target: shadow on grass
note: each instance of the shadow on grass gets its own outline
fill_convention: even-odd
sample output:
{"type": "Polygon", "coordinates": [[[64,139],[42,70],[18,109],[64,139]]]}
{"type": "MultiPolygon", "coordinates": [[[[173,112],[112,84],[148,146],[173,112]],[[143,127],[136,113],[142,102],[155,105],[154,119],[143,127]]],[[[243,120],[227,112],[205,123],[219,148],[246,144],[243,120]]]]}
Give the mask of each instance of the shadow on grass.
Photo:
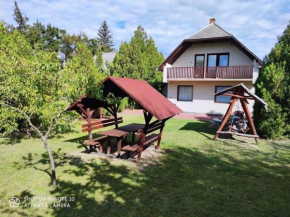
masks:
{"type": "Polygon", "coordinates": [[[1,139],[0,144],[1,145],[10,145],[19,144],[23,138],[23,136],[14,136],[10,138],[5,138],[1,139]]]}
{"type": "MultiPolygon", "coordinates": [[[[179,147],[178,149],[166,149],[161,159],[154,164],[144,167],[140,165],[137,169],[105,159],[101,159],[97,161],[84,162],[79,159],[63,159],[62,165],[64,165],[61,175],[58,179],[58,186],[49,192],[56,197],[74,197],[75,201],[69,201],[70,208],[49,208],[44,216],[49,215],[62,217],[69,216],[203,216],[287,216],[290,210],[289,205],[290,195],[286,193],[290,185],[289,169],[285,164],[285,157],[266,156],[261,158],[258,153],[251,150],[241,153],[238,157],[229,153],[216,150],[199,151],[188,148],[179,147]]],[[[5,206],[3,213],[20,216],[27,216],[27,209],[9,209],[5,206]]],[[[30,154],[23,158],[26,166],[33,167],[37,164],[44,164],[44,161],[34,162],[34,155],[30,154]]],[[[16,197],[34,196],[29,190],[25,190],[16,197]]],[[[230,143],[219,143],[221,147],[230,145],[230,143]]]]}
{"type": "MultiPolygon", "coordinates": [[[[17,170],[21,170],[30,167],[34,168],[36,170],[42,171],[48,175],[51,180],[51,171],[49,157],[47,152],[41,154],[40,158],[37,153],[31,154],[33,153],[28,153],[27,156],[22,156],[22,161],[19,161],[13,162],[13,167],[17,170]],[[40,159],[38,160],[34,160],[35,158],[40,159]],[[40,168],[44,166],[46,168],[40,168]]],[[[77,164],[82,160],[78,157],[72,156],[68,157],[62,150],[60,147],[57,151],[52,151],[53,159],[54,157],[55,165],[56,169],[61,166],[68,164],[73,165],[77,164]]]]}
{"type": "MultiPolygon", "coordinates": [[[[29,206],[31,206],[31,201],[30,201],[25,198],[30,198],[34,196],[29,190],[24,190],[18,195],[13,196],[20,200],[19,207],[10,208],[10,201],[7,201],[7,204],[3,203],[4,204],[0,204],[0,210],[3,212],[1,213],[9,214],[9,216],[27,216],[26,210],[24,209],[20,209],[20,207],[29,206]]],[[[4,195],[2,194],[1,193],[0,200],[3,201],[4,195]]],[[[39,215],[35,215],[36,217],[40,217],[39,215]]],[[[16,205],[18,204],[13,204],[16,205]]]]}
{"type": "MultiPolygon", "coordinates": [[[[195,122],[189,122],[181,128],[178,130],[184,130],[195,131],[200,134],[207,138],[212,140],[217,130],[217,128],[210,127],[211,123],[207,121],[199,121],[195,122]],[[210,134],[212,136],[210,136],[206,134],[210,134]]],[[[220,133],[219,138],[222,139],[236,140],[240,142],[245,143],[244,141],[235,138],[231,135],[227,134],[221,134],[220,133]]]]}
{"type": "Polygon", "coordinates": [[[178,130],[184,130],[195,131],[199,133],[205,137],[209,139],[212,139],[214,134],[215,134],[216,130],[215,128],[211,128],[209,127],[211,123],[207,121],[196,121],[192,122],[189,122],[181,128],[178,130]],[[205,134],[210,134],[213,136],[211,137],[205,134]]]}
{"type": "MultiPolygon", "coordinates": [[[[65,142],[75,143],[77,144],[77,148],[84,148],[84,151],[89,151],[89,150],[88,146],[82,144],[86,140],[88,140],[88,136],[86,135],[84,136],[83,136],[71,139],[64,141],[65,142]]],[[[117,140],[115,138],[111,138],[113,139],[110,139],[111,151],[111,153],[114,153],[116,151],[117,147],[117,140]]],[[[122,140],[125,144],[130,143],[133,141],[132,138],[132,134],[128,134],[124,140],[122,140]],[[126,139],[126,143],[125,141],[126,139]]],[[[108,143],[106,140],[103,144],[103,153],[106,154],[107,149],[107,145],[108,143]]],[[[93,135],[94,140],[95,139],[102,136],[103,135],[99,135],[96,133],[94,134],[93,135]]],[[[136,136],[134,138],[136,141],[136,136]]]]}
{"type": "Polygon", "coordinates": [[[290,209],[288,205],[290,197],[287,193],[290,182],[289,170],[282,165],[276,164],[280,159],[271,159],[272,162],[254,159],[250,160],[239,160],[228,154],[213,150],[207,153],[200,152],[185,148],[167,151],[159,163],[137,170],[133,170],[122,164],[115,164],[105,159],[98,162],[80,163],[63,172],[71,177],[70,181],[58,180],[59,186],[50,192],[57,197],[67,196],[75,196],[75,201],[71,203],[71,209],[53,209],[53,216],[175,216],[273,216],[286,216],[290,209]],[[77,183],[73,180],[83,178],[82,182],[77,183]]]}

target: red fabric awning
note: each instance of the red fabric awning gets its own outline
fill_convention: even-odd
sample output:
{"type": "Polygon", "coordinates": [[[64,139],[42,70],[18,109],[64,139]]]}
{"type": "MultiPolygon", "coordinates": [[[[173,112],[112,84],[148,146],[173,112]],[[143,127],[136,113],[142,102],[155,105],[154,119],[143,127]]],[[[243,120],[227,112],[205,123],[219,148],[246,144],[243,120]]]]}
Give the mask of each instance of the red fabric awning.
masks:
{"type": "Polygon", "coordinates": [[[159,120],[163,120],[175,116],[183,111],[180,109],[146,82],[138,80],[126,78],[113,77],[109,76],[103,81],[104,89],[104,93],[107,94],[110,92],[114,94],[115,96],[120,97],[124,97],[128,96],[138,103],[140,106],[159,120]]]}

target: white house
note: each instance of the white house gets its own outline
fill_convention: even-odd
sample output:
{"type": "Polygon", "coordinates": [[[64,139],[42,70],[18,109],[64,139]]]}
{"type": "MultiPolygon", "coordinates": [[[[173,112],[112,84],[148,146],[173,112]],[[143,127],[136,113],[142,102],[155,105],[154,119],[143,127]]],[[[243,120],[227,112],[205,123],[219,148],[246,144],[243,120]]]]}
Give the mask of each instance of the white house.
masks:
{"type": "MultiPolygon", "coordinates": [[[[254,93],[253,85],[258,76],[261,60],[244,45],[231,34],[227,32],[215,23],[215,19],[210,19],[210,24],[197,32],[190,37],[183,40],[178,46],[163,62],[158,69],[163,72],[163,82],[167,84],[167,98],[170,100],[185,112],[206,113],[225,113],[228,107],[230,97],[226,96],[213,97],[215,93],[231,86],[243,83],[254,93]]],[[[252,105],[249,107],[252,109],[252,105]]]]}

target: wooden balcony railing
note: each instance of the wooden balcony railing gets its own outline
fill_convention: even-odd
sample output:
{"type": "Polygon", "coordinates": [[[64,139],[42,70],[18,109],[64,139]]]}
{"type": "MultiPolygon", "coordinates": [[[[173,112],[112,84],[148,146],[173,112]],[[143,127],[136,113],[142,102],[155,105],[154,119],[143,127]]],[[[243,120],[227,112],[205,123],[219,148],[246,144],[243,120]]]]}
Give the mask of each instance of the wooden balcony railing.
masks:
{"type": "Polygon", "coordinates": [[[248,65],[250,66],[221,66],[199,67],[175,67],[167,68],[167,79],[252,79],[253,77],[253,65],[248,65]]]}

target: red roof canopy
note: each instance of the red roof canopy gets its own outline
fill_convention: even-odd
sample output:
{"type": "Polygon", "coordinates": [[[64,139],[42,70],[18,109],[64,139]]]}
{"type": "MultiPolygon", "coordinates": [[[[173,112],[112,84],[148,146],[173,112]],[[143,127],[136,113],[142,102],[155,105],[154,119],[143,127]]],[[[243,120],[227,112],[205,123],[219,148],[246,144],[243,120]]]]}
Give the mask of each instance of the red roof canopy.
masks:
{"type": "Polygon", "coordinates": [[[183,111],[180,109],[161,94],[151,86],[147,82],[133,79],[114,77],[109,76],[103,81],[104,89],[104,94],[106,95],[110,92],[114,94],[117,97],[123,98],[128,96],[138,103],[141,107],[151,114],[159,120],[163,120],[175,116],[183,111]]]}

